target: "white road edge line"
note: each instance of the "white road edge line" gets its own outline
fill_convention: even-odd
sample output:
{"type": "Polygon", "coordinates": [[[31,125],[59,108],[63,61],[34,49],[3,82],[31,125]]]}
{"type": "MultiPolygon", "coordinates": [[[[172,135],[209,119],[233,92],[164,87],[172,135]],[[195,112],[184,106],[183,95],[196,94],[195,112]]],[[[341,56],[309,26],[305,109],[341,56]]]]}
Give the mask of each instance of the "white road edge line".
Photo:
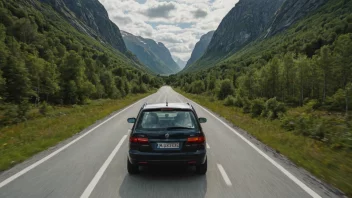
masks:
{"type": "Polygon", "coordinates": [[[232,184],[227,174],[226,173],[226,172],[221,164],[217,164],[217,166],[225,182],[227,186],[232,186],[232,184]]]}
{"type": "Polygon", "coordinates": [[[207,150],[208,149],[210,149],[210,147],[208,143],[206,143],[207,150]]]}
{"type": "Polygon", "coordinates": [[[223,124],[235,134],[239,137],[249,145],[261,155],[271,163],[282,172],[295,183],[311,196],[314,198],[321,198],[321,196],[314,191],[288,171],[286,169],[271,158],[243,136],[234,129],[224,122],[219,118],[218,117],[207,110],[200,105],[192,101],[195,105],[196,104],[205,111],[207,112],[223,124]]]}
{"type": "Polygon", "coordinates": [[[114,149],[101,167],[87,187],[80,197],[81,198],[89,198],[95,187],[99,181],[106,170],[116,154],[117,153],[127,137],[127,135],[124,135],[123,138],[122,138],[114,149]]]}
{"type": "Polygon", "coordinates": [[[25,168],[19,172],[6,179],[0,183],[0,188],[4,187],[4,186],[13,181],[24,174],[53,157],[67,148],[81,139],[86,136],[99,127],[109,121],[115,117],[133,106],[141,101],[141,100],[146,99],[150,97],[155,94],[153,94],[149,96],[140,100],[125,108],[101,123],[83,134],[57,150],[45,157],[29,166],[25,168]]]}

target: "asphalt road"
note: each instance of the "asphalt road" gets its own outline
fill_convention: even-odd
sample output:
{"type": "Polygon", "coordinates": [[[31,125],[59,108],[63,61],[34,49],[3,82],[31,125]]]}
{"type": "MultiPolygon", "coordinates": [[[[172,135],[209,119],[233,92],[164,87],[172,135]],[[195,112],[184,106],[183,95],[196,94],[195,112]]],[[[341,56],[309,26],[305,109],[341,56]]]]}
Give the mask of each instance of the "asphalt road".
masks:
{"type": "Polygon", "coordinates": [[[339,197],[332,189],[303,170],[295,166],[286,159],[272,151],[239,129],[234,129],[226,122],[204,108],[173,91],[170,87],[162,87],[158,92],[101,121],[83,132],[49,150],[35,156],[31,159],[5,172],[0,175],[0,198],[68,198],[83,197],[99,198],[120,197],[125,198],[154,197],[208,197],[212,198],[225,197],[265,197],[272,198],[339,197]],[[206,134],[208,146],[208,173],[204,176],[195,175],[190,169],[166,167],[162,169],[151,168],[144,171],[139,175],[129,175],[126,168],[127,138],[128,129],[132,126],[125,121],[129,117],[135,117],[143,103],[156,103],[165,102],[166,98],[171,102],[192,102],[199,116],[208,118],[208,122],[202,125],[206,134]]]}

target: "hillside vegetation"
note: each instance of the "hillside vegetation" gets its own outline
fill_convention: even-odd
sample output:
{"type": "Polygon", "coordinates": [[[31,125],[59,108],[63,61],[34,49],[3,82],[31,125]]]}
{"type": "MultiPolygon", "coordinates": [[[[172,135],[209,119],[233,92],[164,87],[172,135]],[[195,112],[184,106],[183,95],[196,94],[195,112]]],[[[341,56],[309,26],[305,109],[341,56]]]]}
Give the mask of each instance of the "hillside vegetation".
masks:
{"type": "MultiPolygon", "coordinates": [[[[352,94],[352,1],[338,0],[330,0],[322,7],[293,25],[287,30],[273,37],[251,43],[241,50],[207,70],[198,70],[193,73],[184,73],[172,76],[166,82],[187,92],[203,96],[216,104],[221,103],[229,109],[236,108],[242,109],[242,113],[250,115],[253,121],[258,120],[264,120],[275,123],[279,122],[282,129],[287,132],[288,136],[292,135],[305,137],[317,142],[318,148],[322,151],[328,149],[330,154],[322,152],[322,155],[343,155],[349,162],[352,156],[344,154],[352,152],[352,122],[351,118],[352,94]]],[[[351,190],[350,186],[337,182],[330,176],[323,177],[309,165],[309,157],[305,163],[293,158],[295,162],[303,166],[320,177],[332,183],[351,195],[351,190]]],[[[352,170],[335,164],[342,171],[340,176],[352,177],[352,170]]],[[[263,141],[274,148],[280,150],[279,146],[268,141],[263,141]]],[[[281,144],[288,145],[294,145],[292,138],[281,144]]],[[[297,147],[290,147],[294,154],[297,147]]],[[[322,157],[316,162],[324,163],[322,157]]],[[[229,116],[242,116],[231,110],[235,115],[229,116]]],[[[202,104],[211,106],[211,102],[202,104]]]]}
{"type": "MultiPolygon", "coordinates": [[[[176,90],[185,96],[201,105],[206,107],[232,123],[237,127],[240,127],[260,141],[274,149],[278,156],[282,155],[288,158],[298,166],[304,168],[314,175],[338,188],[344,192],[344,193],[336,191],[334,192],[342,197],[345,193],[350,196],[351,195],[352,179],[351,175],[352,171],[350,164],[352,163],[351,151],[348,149],[338,149],[328,146],[323,142],[307,137],[288,132],[285,128],[282,128],[280,120],[271,120],[261,117],[254,119],[251,114],[244,113],[242,108],[236,107],[230,107],[224,104],[224,101],[219,100],[215,100],[211,97],[202,95],[186,93],[180,89],[176,90]]],[[[289,109],[287,114],[305,113],[307,108],[289,109]]],[[[335,119],[343,119],[343,116],[337,116],[333,114],[325,116],[335,119]]],[[[320,114],[325,112],[319,112],[319,111],[314,114],[320,114]]]]}
{"type": "Polygon", "coordinates": [[[125,55],[114,49],[110,45],[101,43],[91,37],[81,33],[73,27],[59,14],[53,10],[50,6],[43,4],[36,0],[29,1],[23,0],[0,0],[0,126],[6,126],[28,120],[28,113],[32,107],[41,107],[45,109],[47,104],[56,105],[86,104],[89,100],[107,98],[116,99],[125,97],[131,93],[144,93],[153,87],[159,87],[161,83],[160,79],[151,75],[134,61],[134,57],[130,52],[125,55]]]}

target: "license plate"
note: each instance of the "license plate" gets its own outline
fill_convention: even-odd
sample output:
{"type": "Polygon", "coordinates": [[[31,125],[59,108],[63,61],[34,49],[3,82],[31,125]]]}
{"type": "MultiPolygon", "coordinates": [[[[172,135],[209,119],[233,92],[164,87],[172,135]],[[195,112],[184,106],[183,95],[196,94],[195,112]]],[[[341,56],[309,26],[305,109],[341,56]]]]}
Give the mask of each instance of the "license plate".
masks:
{"type": "Polygon", "coordinates": [[[157,148],[164,148],[168,149],[168,148],[172,149],[179,148],[179,143],[157,143],[157,148]]]}

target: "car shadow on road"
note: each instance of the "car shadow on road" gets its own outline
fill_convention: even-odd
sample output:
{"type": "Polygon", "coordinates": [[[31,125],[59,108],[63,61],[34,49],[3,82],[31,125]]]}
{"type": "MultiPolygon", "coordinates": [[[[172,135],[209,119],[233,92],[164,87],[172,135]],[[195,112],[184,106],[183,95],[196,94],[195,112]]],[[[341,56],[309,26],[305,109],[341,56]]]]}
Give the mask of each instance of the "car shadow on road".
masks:
{"type": "Polygon", "coordinates": [[[199,175],[195,174],[191,167],[172,167],[164,166],[162,167],[146,167],[142,168],[142,173],[135,175],[126,175],[122,184],[120,187],[119,193],[120,197],[125,198],[137,198],[141,197],[146,198],[146,197],[155,198],[160,197],[164,198],[177,197],[183,197],[202,198],[205,196],[207,189],[207,182],[206,175],[199,175]]]}

